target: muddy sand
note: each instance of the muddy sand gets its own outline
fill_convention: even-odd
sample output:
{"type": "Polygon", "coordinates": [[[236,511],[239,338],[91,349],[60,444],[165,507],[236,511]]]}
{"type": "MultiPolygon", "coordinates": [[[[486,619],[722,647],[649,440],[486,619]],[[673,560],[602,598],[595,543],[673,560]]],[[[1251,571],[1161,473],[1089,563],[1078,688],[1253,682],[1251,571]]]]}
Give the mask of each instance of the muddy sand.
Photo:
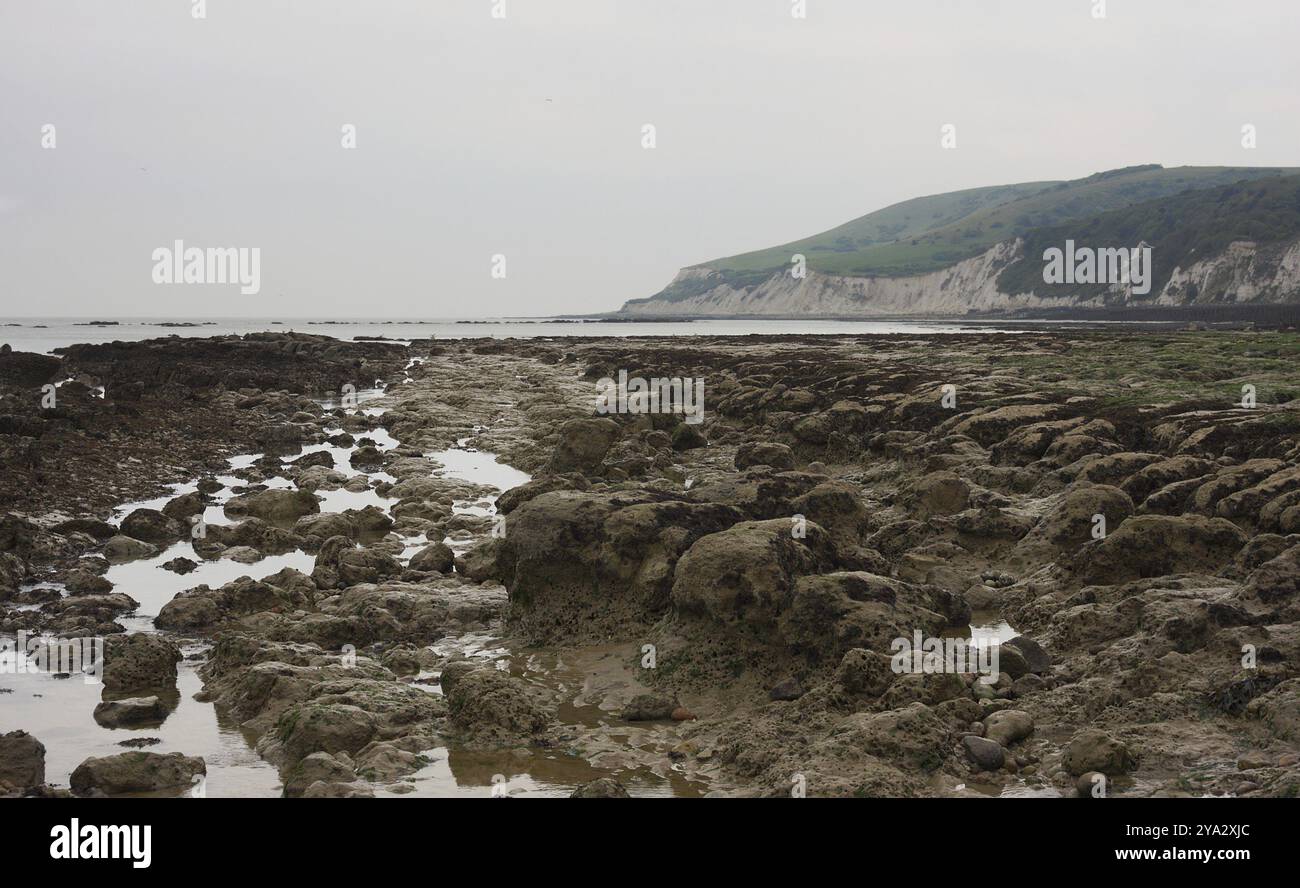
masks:
{"type": "Polygon", "coordinates": [[[293,333],[75,346],[56,356],[0,354],[0,795],[423,796],[1296,796],[1300,781],[1300,334],[1113,330],[939,335],[578,338],[350,343],[293,333]],[[626,376],[703,380],[703,422],[668,413],[595,414],[599,381],[626,376]],[[899,659],[900,638],[965,650],[970,660],[899,659]],[[102,667],[53,656],[71,645],[103,652],[102,667]]]}

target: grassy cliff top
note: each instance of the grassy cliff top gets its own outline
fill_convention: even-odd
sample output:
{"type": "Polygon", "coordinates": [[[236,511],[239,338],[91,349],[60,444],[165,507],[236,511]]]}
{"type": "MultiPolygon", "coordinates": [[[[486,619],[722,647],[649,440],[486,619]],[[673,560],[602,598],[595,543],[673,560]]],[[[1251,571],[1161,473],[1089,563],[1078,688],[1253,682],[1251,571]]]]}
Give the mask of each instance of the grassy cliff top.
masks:
{"type": "Polygon", "coordinates": [[[1190,190],[1214,188],[1245,180],[1299,173],[1297,168],[1205,167],[1164,168],[1154,164],[1098,173],[1079,180],[1036,182],[971,189],[913,199],[889,206],[814,236],[770,248],[711,261],[696,266],[751,277],[789,268],[792,254],[803,253],[811,271],[852,276],[903,276],[937,270],[980,253],[1002,240],[1190,190]]]}

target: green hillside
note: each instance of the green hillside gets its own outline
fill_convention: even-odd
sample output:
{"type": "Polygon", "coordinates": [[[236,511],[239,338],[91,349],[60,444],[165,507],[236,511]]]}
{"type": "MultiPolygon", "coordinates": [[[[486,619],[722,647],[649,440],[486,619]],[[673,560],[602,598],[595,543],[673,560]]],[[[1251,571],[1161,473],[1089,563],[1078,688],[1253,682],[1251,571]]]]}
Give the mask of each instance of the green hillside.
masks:
{"type": "MultiPolygon", "coordinates": [[[[1187,167],[1171,168],[1149,165],[1114,170],[1071,181],[1027,183],[954,192],[906,201],[867,215],[819,235],[764,250],[707,262],[700,266],[722,271],[722,278],[736,284],[756,282],[772,272],[789,268],[791,254],[804,253],[811,270],[851,276],[903,276],[933,271],[979,254],[994,244],[1039,228],[1088,217],[1192,189],[1214,188],[1243,180],[1300,172],[1295,169],[1233,167],[1187,167]]],[[[683,294],[664,292],[659,298],[685,298],[683,294]]]]}
{"type": "Polygon", "coordinates": [[[784,245],[705,263],[707,267],[738,272],[765,271],[788,267],[793,253],[805,253],[812,268],[819,270],[841,258],[851,259],[866,248],[913,237],[954,223],[975,213],[1017,200],[1059,183],[1043,182],[976,188],[907,200],[863,216],[819,234],[784,245]]]}
{"type": "Polygon", "coordinates": [[[1077,247],[1131,247],[1144,242],[1152,247],[1153,272],[1151,294],[1152,299],[1168,281],[1174,269],[1217,254],[1234,241],[1252,241],[1263,245],[1289,241],[1300,235],[1300,174],[1237,183],[1216,188],[1183,192],[1066,224],[1037,228],[1025,235],[1025,258],[1007,267],[998,278],[998,289],[1006,293],[1036,292],[1043,295],[1091,297],[1107,291],[1107,284],[1044,284],[1042,254],[1050,247],[1063,247],[1067,239],[1075,241],[1077,247]]]}

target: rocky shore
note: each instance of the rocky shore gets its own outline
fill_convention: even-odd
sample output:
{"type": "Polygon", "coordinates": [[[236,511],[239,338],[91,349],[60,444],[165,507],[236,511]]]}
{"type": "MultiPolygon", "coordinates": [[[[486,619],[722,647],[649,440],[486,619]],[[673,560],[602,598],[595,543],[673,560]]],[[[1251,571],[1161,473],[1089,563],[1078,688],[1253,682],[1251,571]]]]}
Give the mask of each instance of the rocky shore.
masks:
{"type": "Polygon", "coordinates": [[[12,716],[18,698],[48,692],[0,669],[0,795],[235,793],[222,763],[165,738],[186,681],[277,775],[276,791],[288,797],[456,794],[927,796],[1296,796],[1300,782],[1300,336],[1288,333],[1162,333],[1119,331],[933,335],[586,338],[351,343],[293,333],[73,346],[58,357],[0,353],[0,636],[103,637],[103,681],[82,715],[86,737],[110,736],[124,751],[74,747],[76,762],[46,773],[58,742],[12,716]],[[704,422],[689,425],[673,414],[594,415],[598,380],[627,375],[704,380],[704,422]],[[997,674],[896,668],[895,640],[916,634],[998,645],[997,674]],[[54,406],[42,406],[42,386],[57,384],[54,406]]]}

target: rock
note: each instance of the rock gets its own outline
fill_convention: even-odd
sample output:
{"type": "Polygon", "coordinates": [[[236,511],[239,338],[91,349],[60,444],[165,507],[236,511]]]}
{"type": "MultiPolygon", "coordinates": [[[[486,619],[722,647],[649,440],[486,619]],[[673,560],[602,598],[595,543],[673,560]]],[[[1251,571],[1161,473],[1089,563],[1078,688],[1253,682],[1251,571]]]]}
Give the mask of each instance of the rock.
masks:
{"type": "Polygon", "coordinates": [[[117,563],[151,557],[158,554],[158,548],[152,544],[124,535],[118,535],[109,539],[105,544],[103,550],[104,557],[111,562],[117,563]]]}
{"type": "Polygon", "coordinates": [[[441,542],[436,542],[422,549],[410,558],[409,567],[414,570],[447,573],[452,572],[454,560],[454,554],[450,547],[441,542]]]}
{"type": "Polygon", "coordinates": [[[222,552],[222,558],[244,564],[251,564],[261,560],[264,557],[262,553],[252,547],[244,546],[237,546],[228,548],[222,552]]]}
{"type": "Polygon", "coordinates": [[[306,515],[319,513],[320,505],[314,494],[300,490],[296,491],[273,489],[235,497],[227,501],[224,507],[225,514],[231,517],[254,517],[279,524],[292,523],[306,515]]]}
{"type": "Polygon", "coordinates": [[[190,573],[199,566],[197,562],[191,559],[181,556],[179,556],[164,563],[160,567],[178,574],[183,575],[190,573]]]}
{"type": "Polygon", "coordinates": [[[296,521],[293,528],[294,533],[318,544],[332,537],[339,536],[355,540],[359,534],[358,529],[352,520],[345,515],[337,513],[322,513],[304,516],[296,521]]]}
{"type": "Polygon", "coordinates": [[[1133,769],[1135,762],[1127,747],[1120,741],[1100,730],[1088,728],[1075,734],[1063,752],[1062,764],[1069,774],[1077,777],[1093,770],[1111,776],[1119,775],[1133,769]]]}
{"type": "Polygon", "coordinates": [[[970,485],[950,471],[931,472],[914,484],[910,493],[910,500],[914,511],[923,518],[938,515],[951,515],[966,509],[970,499],[970,485]]]}
{"type": "Polygon", "coordinates": [[[295,764],[315,752],[356,754],[374,738],[378,727],[375,716],[354,704],[307,702],[289,707],[280,717],[275,728],[275,737],[281,742],[287,762],[295,764]]]}
{"type": "Polygon", "coordinates": [[[985,737],[1005,747],[1022,740],[1031,735],[1034,729],[1033,717],[1022,710],[1006,709],[994,713],[984,719],[985,737]]]}
{"type": "Polygon", "coordinates": [[[1116,584],[1137,579],[1176,573],[1204,572],[1213,573],[1229,563],[1246,542],[1246,534],[1239,528],[1224,518],[1207,519],[1201,516],[1176,517],[1160,515],[1141,515],[1128,519],[1104,539],[1087,544],[1079,550],[1075,560],[1075,571],[1082,582],[1098,584],[1116,584]]]}
{"type": "Polygon", "coordinates": [[[1293,746],[1300,742],[1300,678],[1290,678],[1252,700],[1246,707],[1246,714],[1260,723],[1272,736],[1293,746]]]}
{"type": "Polygon", "coordinates": [[[627,721],[649,721],[668,720],[672,718],[673,711],[677,708],[677,702],[667,695],[655,693],[648,693],[634,696],[624,708],[621,717],[627,721]]]}
{"type": "Polygon", "coordinates": [[[132,751],[111,756],[87,758],[73,772],[69,782],[74,795],[84,796],[96,791],[111,795],[123,793],[155,791],[192,786],[195,777],[207,774],[203,758],[186,756],[180,753],[163,754],[148,752],[132,751]]]}
{"type": "Polygon", "coordinates": [[[1237,758],[1237,768],[1242,771],[1253,770],[1264,768],[1268,768],[1276,766],[1277,762],[1275,757],[1266,753],[1258,751],[1246,752],[1237,758]]]}
{"type": "Polygon", "coordinates": [[[70,595],[99,595],[106,594],[112,591],[114,584],[105,578],[80,569],[75,569],[67,572],[64,576],[63,582],[70,595]]]}
{"type": "Polygon", "coordinates": [[[1022,551],[1036,544],[1047,544],[1060,550],[1073,552],[1093,539],[1096,515],[1105,516],[1105,532],[1113,534],[1134,511],[1133,501],[1121,490],[1112,486],[1085,484],[1072,487],[1065,495],[1058,506],[1047,516],[1022,540],[1021,547],[1022,551]]]}
{"type": "Polygon", "coordinates": [[[745,622],[759,624],[775,620],[786,608],[794,597],[794,582],[800,574],[820,572],[834,565],[830,544],[825,532],[815,524],[807,523],[805,539],[792,538],[790,521],[777,519],[763,522],[742,522],[722,531],[701,537],[679,560],[672,590],[672,602],[684,613],[708,616],[722,623],[745,622]]]}
{"type": "Polygon", "coordinates": [[[169,711],[158,696],[148,696],[101,702],[96,707],[93,713],[94,720],[101,726],[107,728],[117,728],[148,725],[156,726],[166,719],[169,711]]]}
{"type": "Polygon", "coordinates": [[[1009,675],[1013,681],[1022,677],[1030,672],[1027,660],[1019,650],[1013,647],[998,645],[998,670],[1009,675]]]}
{"type": "Polygon", "coordinates": [[[45,784],[45,746],[34,737],[22,730],[0,734],[0,795],[10,792],[19,791],[45,784]]]}
{"type": "Polygon", "coordinates": [[[157,510],[141,508],[133,511],[121,522],[120,529],[121,533],[131,538],[148,543],[165,546],[180,539],[188,534],[188,526],[180,521],[170,517],[157,510]]]}
{"type": "Polygon", "coordinates": [[[698,717],[688,709],[678,705],[670,714],[671,720],[678,722],[694,720],[698,717]]]}
{"type": "Polygon", "coordinates": [[[118,530],[112,525],[102,520],[90,518],[78,518],[59,523],[52,528],[54,532],[65,536],[74,533],[86,533],[98,540],[105,541],[117,534],[118,530]]]}
{"type": "Polygon", "coordinates": [[[345,518],[355,526],[358,538],[363,539],[381,536],[393,528],[395,521],[380,508],[374,505],[369,505],[362,509],[349,509],[342,513],[345,518]]]}
{"type": "Polygon", "coordinates": [[[1005,754],[1001,745],[995,741],[968,734],[962,738],[963,746],[971,762],[979,769],[985,771],[1000,771],[1005,763],[1005,754]]]}
{"type": "Polygon", "coordinates": [[[304,757],[293,766],[285,776],[283,782],[283,795],[288,798],[301,797],[311,786],[319,781],[329,784],[344,784],[356,781],[357,776],[353,768],[329,753],[323,752],[314,752],[304,757]]]}
{"type": "MultiPolygon", "coordinates": [[[[286,586],[280,587],[243,576],[214,590],[204,584],[179,594],[161,608],[154,622],[157,628],[172,631],[204,630],[212,627],[226,619],[277,610],[289,610],[309,603],[301,588],[303,584],[287,581],[285,571],[276,574],[286,586]]],[[[295,571],[298,578],[304,577],[295,571]]]]}
{"type": "Polygon", "coordinates": [[[1041,676],[1031,673],[1023,675],[1015,680],[1012,687],[1013,695],[1019,697],[1047,689],[1049,685],[1041,676]]]}
{"type": "Polygon", "coordinates": [[[190,519],[195,516],[200,516],[207,510],[202,494],[196,492],[178,496],[167,503],[161,510],[162,514],[179,522],[187,529],[190,527],[190,519]]]}
{"type": "Polygon", "coordinates": [[[609,638],[609,632],[626,632],[633,623],[655,621],[668,613],[675,568],[681,554],[702,536],[732,525],[741,515],[727,505],[666,499],[663,493],[605,493],[559,490],[538,495],[510,512],[507,535],[476,547],[467,558],[457,560],[457,570],[471,580],[499,579],[509,590],[512,621],[518,629],[537,642],[580,641],[609,638]]]}
{"type": "Polygon", "coordinates": [[[598,474],[600,467],[611,447],[622,431],[617,423],[607,418],[570,419],[560,427],[556,444],[547,467],[550,471],[557,474],[580,472],[584,474],[598,474]]]}
{"type": "Polygon", "coordinates": [[[170,640],[160,635],[148,633],[139,633],[130,635],[109,637],[105,642],[105,662],[102,679],[105,691],[112,694],[132,694],[142,690],[173,690],[177,680],[177,665],[183,657],[180,648],[170,640]]]}
{"type": "Polygon", "coordinates": [[[618,782],[611,778],[600,778],[581,785],[568,797],[573,798],[630,798],[626,789],[618,782]]]}
{"type": "Polygon", "coordinates": [[[418,650],[411,645],[400,645],[385,652],[381,660],[381,664],[396,675],[414,675],[420,671],[421,665],[418,650]]]}
{"type": "Polygon", "coordinates": [[[347,587],[363,583],[375,583],[385,579],[400,576],[402,572],[402,566],[394,557],[378,549],[360,548],[345,550],[339,554],[337,562],[337,575],[342,586],[347,587]]]}
{"type": "Polygon", "coordinates": [[[801,681],[796,677],[787,677],[769,690],[769,699],[775,701],[790,701],[798,699],[807,692],[801,681]]]}
{"type": "MultiPolygon", "coordinates": [[[[1052,659],[1038,643],[1028,636],[1020,635],[1001,643],[1000,655],[1008,654],[1008,649],[1014,649],[1021,655],[1027,667],[1027,672],[1039,675],[1045,674],[1051,669],[1052,659]]],[[[1013,674],[1013,678],[1021,677],[1013,674]]]]}
{"type": "Polygon", "coordinates": [[[766,465],[778,470],[786,470],[793,469],[795,465],[794,453],[789,446],[780,443],[764,442],[748,442],[738,446],[734,459],[735,469],[741,470],[760,465],[766,465]]]}
{"type": "MultiPolygon", "coordinates": [[[[777,619],[779,637],[790,649],[814,664],[839,662],[851,649],[887,650],[895,639],[911,635],[918,628],[932,636],[938,636],[947,626],[969,622],[970,612],[963,597],[936,586],[915,585],[864,571],[836,571],[795,577],[792,597],[777,619]]],[[[756,614],[748,619],[760,620],[762,614],[756,614]]],[[[814,541],[810,524],[808,541],[814,541]]],[[[790,569],[799,569],[795,562],[790,569]]]]}
{"type": "Polygon", "coordinates": [[[689,424],[683,422],[675,427],[671,435],[671,449],[680,452],[709,446],[707,440],[696,424],[689,424]]]}
{"type": "Polygon", "coordinates": [[[444,696],[449,696],[457,680],[461,677],[483,665],[472,660],[465,659],[449,662],[443,667],[439,681],[444,696]]]}
{"type": "Polygon", "coordinates": [[[1295,600],[1300,593],[1300,546],[1293,546],[1275,557],[1264,562],[1250,574],[1243,590],[1244,595],[1271,605],[1295,600]]]}
{"type": "Polygon", "coordinates": [[[836,674],[837,681],[844,690],[850,694],[875,698],[884,694],[897,677],[891,666],[891,657],[865,649],[851,649],[844,654],[836,674]]]}
{"type": "Polygon", "coordinates": [[[469,671],[457,677],[446,697],[452,724],[463,734],[473,739],[502,743],[516,743],[541,733],[546,728],[550,715],[522,680],[487,665],[469,671]]]}
{"type": "Polygon", "coordinates": [[[308,799],[319,798],[374,798],[374,793],[371,788],[363,784],[352,783],[352,784],[321,781],[315,781],[302,794],[302,798],[308,799]]]}
{"type": "MultiPolygon", "coordinates": [[[[1010,405],[976,415],[962,421],[952,428],[952,433],[972,438],[983,447],[988,448],[997,444],[1019,427],[1061,419],[1066,410],[1058,405],[1010,405]]],[[[939,402],[939,393],[935,393],[932,399],[937,408],[939,402]]]]}
{"type": "Polygon", "coordinates": [[[1089,771],[1077,777],[1075,785],[1076,792],[1079,797],[1104,797],[1107,782],[1105,774],[1095,771],[1089,771]]]}

